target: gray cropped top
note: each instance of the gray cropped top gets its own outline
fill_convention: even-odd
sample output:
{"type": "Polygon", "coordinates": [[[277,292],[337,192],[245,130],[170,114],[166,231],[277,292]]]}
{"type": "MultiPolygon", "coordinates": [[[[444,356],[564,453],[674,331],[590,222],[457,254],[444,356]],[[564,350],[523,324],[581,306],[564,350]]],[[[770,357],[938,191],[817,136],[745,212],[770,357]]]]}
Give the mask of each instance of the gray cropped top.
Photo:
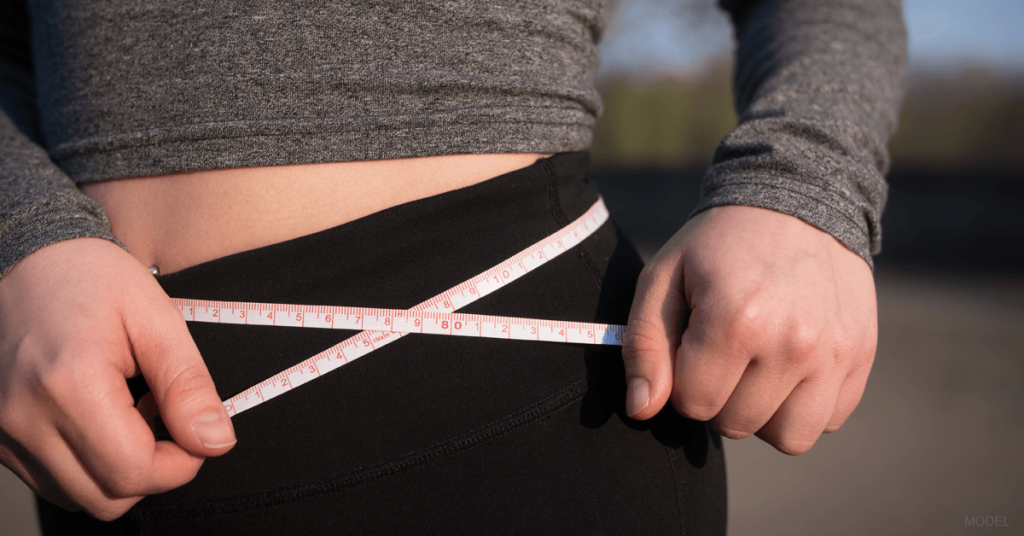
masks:
{"type": "MultiPolygon", "coordinates": [[[[462,153],[527,152],[553,153],[588,149],[603,103],[594,86],[609,0],[402,0],[245,2],[4,0],[0,20],[0,276],[34,250],[61,240],[91,235],[116,242],[104,211],[75,187],[85,182],[204,169],[395,158],[462,153]]],[[[734,85],[739,124],[720,144],[703,183],[699,210],[726,204],[753,205],[785,212],[827,231],[869,262],[880,246],[879,218],[885,199],[889,139],[893,134],[907,76],[906,36],[899,0],[718,0],[731,15],[738,44],[734,85]]]]}

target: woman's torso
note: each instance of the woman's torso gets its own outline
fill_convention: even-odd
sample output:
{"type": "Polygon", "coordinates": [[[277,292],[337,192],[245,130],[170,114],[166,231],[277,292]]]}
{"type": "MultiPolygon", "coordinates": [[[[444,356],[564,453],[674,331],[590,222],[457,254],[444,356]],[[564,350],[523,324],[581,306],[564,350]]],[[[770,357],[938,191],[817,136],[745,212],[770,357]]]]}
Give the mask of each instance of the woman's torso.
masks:
{"type": "Polygon", "coordinates": [[[526,167],[548,154],[522,153],[445,155],[414,158],[207,170],[81,184],[82,192],[103,206],[111,221],[113,231],[142,265],[157,267],[160,273],[170,273],[223,256],[295,238],[340,225],[393,206],[475,184],[510,171],[526,167]]]}

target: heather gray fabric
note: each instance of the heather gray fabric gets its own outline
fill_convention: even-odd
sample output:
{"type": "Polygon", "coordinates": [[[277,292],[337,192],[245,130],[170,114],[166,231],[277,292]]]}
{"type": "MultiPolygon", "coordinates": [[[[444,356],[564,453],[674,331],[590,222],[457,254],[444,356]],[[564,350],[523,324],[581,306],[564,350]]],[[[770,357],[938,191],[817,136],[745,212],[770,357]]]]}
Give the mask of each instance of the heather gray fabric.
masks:
{"type": "Polygon", "coordinates": [[[29,51],[28,18],[23,6],[3,1],[0,5],[0,76],[0,278],[4,275],[22,258],[44,246],[64,240],[81,237],[97,237],[107,239],[125,248],[112,234],[109,221],[102,207],[82,194],[67,175],[51,161],[45,150],[39,145],[40,137],[36,109],[31,55],[29,51]]]}
{"type": "Polygon", "coordinates": [[[734,103],[739,115],[738,126],[721,141],[701,185],[701,201],[691,215],[714,206],[736,204],[761,207],[793,215],[832,235],[874,267],[871,256],[881,251],[880,219],[888,188],[884,179],[890,164],[887,142],[896,133],[899,108],[908,82],[906,32],[899,0],[765,0],[761,1],[719,0],[719,5],[730,12],[738,44],[734,73],[734,103]]]}
{"type": "MultiPolygon", "coordinates": [[[[603,104],[593,85],[599,62],[597,49],[609,11],[604,0],[505,0],[500,2],[375,0],[331,5],[318,2],[128,2],[48,0],[21,2],[1,0],[0,71],[0,277],[26,255],[46,245],[73,237],[94,236],[117,242],[102,209],[78,191],[76,183],[204,169],[489,152],[561,152],[587,149],[603,104]]],[[[742,123],[722,142],[705,182],[700,209],[723,204],[757,205],[793,214],[832,234],[867,260],[879,247],[878,218],[885,198],[886,142],[892,134],[906,76],[905,32],[898,2],[883,0],[812,2],[797,0],[755,1],[746,6],[723,0],[722,6],[732,10],[739,44],[736,95],[742,123]]]]}

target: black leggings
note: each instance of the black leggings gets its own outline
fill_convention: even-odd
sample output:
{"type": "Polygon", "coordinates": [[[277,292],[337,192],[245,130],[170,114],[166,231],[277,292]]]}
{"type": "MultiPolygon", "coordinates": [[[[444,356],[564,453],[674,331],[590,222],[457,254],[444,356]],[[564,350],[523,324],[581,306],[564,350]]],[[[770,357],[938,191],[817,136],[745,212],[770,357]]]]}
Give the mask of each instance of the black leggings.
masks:
{"type": "MultiPolygon", "coordinates": [[[[207,460],[191,484],[143,500],[119,521],[102,526],[110,531],[150,534],[274,534],[297,533],[449,534],[544,533],[571,534],[725,534],[726,492],[722,441],[706,424],[685,419],[669,408],[645,423],[624,417],[624,380],[620,348],[413,334],[233,418],[239,443],[227,455],[207,460]]],[[[598,196],[586,178],[587,152],[561,153],[477,185],[395,207],[329,230],[207,262],[157,279],[171,297],[217,300],[409,308],[479,273],[568,224],[591,206],[598,196]]],[[[642,262],[631,245],[610,222],[572,250],[459,312],[625,324],[642,262]]],[[[224,399],[354,334],[346,331],[189,323],[189,329],[224,399]]],[[[40,503],[46,534],[83,530],[83,518],[40,503]]]]}

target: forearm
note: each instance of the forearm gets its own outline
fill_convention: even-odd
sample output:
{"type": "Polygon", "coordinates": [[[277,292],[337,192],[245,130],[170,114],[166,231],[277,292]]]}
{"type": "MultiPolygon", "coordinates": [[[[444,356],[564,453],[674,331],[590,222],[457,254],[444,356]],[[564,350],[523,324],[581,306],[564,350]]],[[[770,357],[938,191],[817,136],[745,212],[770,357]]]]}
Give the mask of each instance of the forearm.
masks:
{"type": "Polygon", "coordinates": [[[871,255],[881,251],[880,219],[887,192],[884,176],[890,166],[887,144],[896,131],[899,108],[907,83],[906,33],[899,3],[895,0],[833,0],[825,3],[806,0],[720,1],[731,14],[737,40],[733,98],[740,118],[737,127],[723,139],[702,182],[701,200],[693,214],[718,205],[749,205],[787,213],[825,231],[871,264],[871,255]]]}
{"type": "Polygon", "coordinates": [[[33,76],[29,42],[28,17],[22,4],[13,2],[3,5],[5,16],[0,23],[0,279],[25,256],[49,244],[77,237],[97,237],[106,239],[124,247],[113,235],[106,215],[100,206],[81,193],[67,175],[51,161],[42,146],[35,111],[33,76]]]}

